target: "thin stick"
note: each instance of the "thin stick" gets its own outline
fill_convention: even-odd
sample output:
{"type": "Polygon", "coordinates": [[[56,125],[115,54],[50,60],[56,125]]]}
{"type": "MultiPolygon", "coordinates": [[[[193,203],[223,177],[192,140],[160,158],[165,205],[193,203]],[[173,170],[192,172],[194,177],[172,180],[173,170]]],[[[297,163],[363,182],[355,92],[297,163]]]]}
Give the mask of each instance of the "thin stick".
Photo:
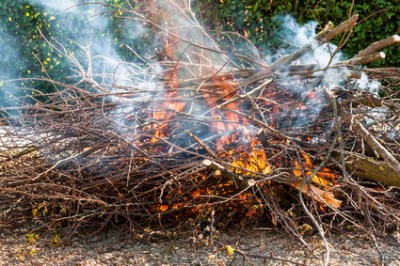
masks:
{"type": "Polygon", "coordinates": [[[384,159],[389,166],[393,168],[393,170],[397,173],[400,179],[400,164],[394,156],[380,143],[378,141],[357,119],[353,119],[353,117],[344,110],[343,106],[340,106],[340,113],[343,119],[347,122],[351,124],[353,129],[362,137],[365,141],[380,157],[384,159]]]}

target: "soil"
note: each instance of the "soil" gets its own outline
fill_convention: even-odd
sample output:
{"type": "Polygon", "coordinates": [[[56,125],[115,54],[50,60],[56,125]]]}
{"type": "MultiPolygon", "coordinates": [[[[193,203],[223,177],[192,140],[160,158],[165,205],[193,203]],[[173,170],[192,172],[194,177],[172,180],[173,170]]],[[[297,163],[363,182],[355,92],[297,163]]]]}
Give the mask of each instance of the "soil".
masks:
{"type": "MultiPolygon", "coordinates": [[[[140,234],[132,235],[127,235],[124,231],[113,228],[87,239],[73,238],[69,240],[57,239],[44,236],[31,237],[31,243],[26,235],[15,237],[1,235],[0,242],[0,265],[80,265],[84,266],[105,265],[245,265],[322,265],[325,252],[321,239],[317,235],[304,238],[309,247],[281,232],[265,228],[254,229],[240,234],[234,231],[212,236],[213,242],[209,236],[204,236],[200,234],[195,237],[185,236],[166,236],[155,232],[149,237],[140,238],[140,234]]],[[[399,235],[394,235],[372,241],[368,235],[361,235],[350,233],[343,235],[328,236],[330,252],[330,265],[400,265],[400,248],[399,235]]]]}

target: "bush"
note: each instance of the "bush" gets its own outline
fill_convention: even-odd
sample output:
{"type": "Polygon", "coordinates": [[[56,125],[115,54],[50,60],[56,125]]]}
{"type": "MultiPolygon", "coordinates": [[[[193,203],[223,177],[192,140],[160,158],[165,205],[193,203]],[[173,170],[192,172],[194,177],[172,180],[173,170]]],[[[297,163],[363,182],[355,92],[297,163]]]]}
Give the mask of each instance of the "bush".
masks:
{"type": "MultiPolygon", "coordinates": [[[[145,31],[141,32],[136,29],[132,30],[132,21],[117,19],[118,13],[118,8],[127,3],[122,0],[104,0],[106,12],[102,14],[108,18],[106,25],[87,27],[100,11],[95,5],[83,6],[81,16],[77,16],[67,12],[59,12],[47,10],[35,1],[17,0],[15,1],[1,1],[0,6],[0,42],[2,54],[0,61],[0,79],[5,80],[20,77],[29,78],[41,76],[48,77],[58,80],[65,80],[72,75],[69,63],[51,46],[42,38],[41,33],[49,39],[54,38],[71,51],[77,51],[77,41],[86,44],[88,39],[98,43],[107,43],[109,48],[117,53],[118,58],[131,62],[139,59],[129,51],[128,46],[144,57],[155,52],[158,44],[150,33],[145,31]],[[149,44],[144,47],[143,40],[149,44]],[[134,36],[130,32],[140,33],[134,36]]],[[[400,27],[400,22],[395,15],[400,13],[400,7],[395,0],[388,1],[380,0],[368,2],[364,1],[358,1],[353,8],[350,1],[323,0],[287,1],[252,0],[226,0],[222,1],[206,0],[200,0],[195,3],[203,21],[214,29],[236,31],[244,35],[266,54],[272,53],[282,45],[281,39],[277,33],[282,27],[281,17],[276,14],[293,14],[301,24],[311,20],[317,20],[320,28],[330,20],[336,25],[348,17],[350,13],[359,13],[361,23],[354,29],[354,35],[343,50],[347,55],[351,56],[372,42],[397,33],[400,27]]],[[[27,94],[33,94],[35,90],[46,92],[54,91],[54,86],[35,80],[14,83],[11,90],[4,84],[0,82],[0,94],[1,106],[6,106],[10,104],[16,95],[27,94]]],[[[387,59],[376,63],[372,66],[400,66],[399,45],[385,49],[387,59]]],[[[100,47],[99,53],[104,53],[104,47],[100,47]]],[[[140,5],[146,4],[139,1],[140,5]]]]}
{"type": "MultiPolygon", "coordinates": [[[[26,78],[50,75],[54,77],[64,78],[70,73],[67,66],[64,61],[52,47],[42,38],[41,33],[48,38],[57,37],[63,34],[57,18],[38,6],[33,5],[29,1],[21,0],[15,1],[8,1],[0,3],[0,25],[2,33],[3,41],[7,44],[2,46],[2,52],[7,56],[1,57],[1,67],[2,79],[10,79],[22,77],[26,78]]],[[[17,84],[13,84],[13,86],[21,86],[22,90],[33,87],[43,91],[52,90],[50,85],[36,81],[25,81],[17,84]]]]}
{"type": "MultiPolygon", "coordinates": [[[[205,23],[210,27],[220,30],[238,31],[248,38],[262,50],[275,50],[281,43],[279,37],[275,33],[279,30],[282,25],[279,14],[291,14],[297,19],[299,23],[303,24],[311,20],[316,20],[319,24],[319,29],[322,29],[327,22],[331,20],[336,26],[350,16],[350,14],[360,14],[359,25],[355,27],[353,36],[342,51],[350,57],[373,42],[398,33],[400,30],[400,21],[396,15],[400,13],[400,6],[396,0],[357,1],[353,7],[351,1],[324,0],[286,1],[252,0],[226,0],[222,1],[206,0],[200,0],[197,7],[201,14],[205,23]],[[216,5],[215,12],[206,7],[210,4],[216,5]]],[[[387,59],[371,64],[373,66],[400,66],[400,45],[384,49],[387,59]]],[[[340,40],[335,40],[336,43],[340,40]]]]}
{"type": "MultiPolygon", "coordinates": [[[[83,5],[69,9],[76,2],[68,1],[56,5],[50,1],[40,1],[17,0],[0,2],[0,40],[1,50],[4,55],[0,59],[0,80],[7,80],[19,78],[31,78],[42,77],[60,81],[71,80],[77,74],[71,71],[70,62],[59,53],[56,49],[66,49],[72,53],[86,69],[87,60],[83,47],[90,47],[92,57],[110,57],[117,60],[125,60],[130,62],[138,60],[127,47],[128,46],[142,55],[154,51],[157,44],[145,30],[141,31],[136,28],[141,26],[136,23],[115,18],[123,14],[118,10],[127,3],[123,0],[104,0],[102,4],[83,5]],[[135,41],[139,39],[141,40],[145,39],[149,45],[144,46],[135,41]],[[48,40],[53,44],[49,46],[48,40]],[[133,37],[133,32],[138,33],[133,37]]],[[[35,89],[41,92],[51,92],[56,88],[47,82],[41,82],[37,80],[19,82],[15,82],[11,85],[7,86],[3,84],[3,90],[0,97],[5,98],[0,103],[2,107],[9,106],[14,104],[7,104],[13,96],[34,94],[35,89]]],[[[80,0],[83,4],[85,0],[80,0]]]]}

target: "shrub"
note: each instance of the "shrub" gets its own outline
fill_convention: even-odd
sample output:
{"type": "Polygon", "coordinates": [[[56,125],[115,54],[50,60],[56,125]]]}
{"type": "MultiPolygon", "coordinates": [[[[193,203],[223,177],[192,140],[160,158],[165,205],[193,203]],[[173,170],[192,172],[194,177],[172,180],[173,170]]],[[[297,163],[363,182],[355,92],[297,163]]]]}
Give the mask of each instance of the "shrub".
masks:
{"type": "MultiPolygon", "coordinates": [[[[351,15],[356,13],[360,15],[359,24],[355,27],[353,36],[342,51],[350,57],[373,42],[398,33],[400,30],[400,21],[395,14],[400,14],[400,6],[397,0],[355,1],[354,7],[351,1],[326,0],[284,1],[256,0],[225,0],[221,1],[207,0],[200,0],[196,7],[200,11],[204,21],[209,27],[219,30],[223,30],[238,31],[247,37],[261,49],[265,51],[270,49],[274,50],[282,44],[279,38],[275,33],[282,27],[278,14],[291,14],[297,19],[299,23],[303,24],[311,20],[316,20],[319,24],[319,29],[322,29],[327,22],[332,21],[336,26],[351,15]],[[211,4],[216,5],[215,12],[211,9],[206,7],[211,4]]],[[[383,50],[386,52],[386,59],[372,64],[372,66],[400,66],[400,46],[398,45],[383,50]]],[[[335,40],[336,44],[340,40],[335,40]]]]}

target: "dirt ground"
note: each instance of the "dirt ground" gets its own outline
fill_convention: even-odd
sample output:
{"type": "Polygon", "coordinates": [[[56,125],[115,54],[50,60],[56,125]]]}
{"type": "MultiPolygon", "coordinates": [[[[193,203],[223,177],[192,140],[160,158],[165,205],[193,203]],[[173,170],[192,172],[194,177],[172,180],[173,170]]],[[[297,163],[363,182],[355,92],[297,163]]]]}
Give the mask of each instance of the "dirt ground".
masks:
{"type": "MultiPolygon", "coordinates": [[[[78,238],[73,238],[69,241],[41,236],[28,236],[13,237],[1,235],[0,242],[0,265],[80,265],[84,266],[105,265],[244,265],[322,265],[325,252],[321,239],[317,236],[310,236],[305,239],[310,245],[309,249],[299,241],[279,231],[263,228],[253,229],[240,235],[236,232],[229,232],[213,237],[213,242],[209,241],[209,237],[200,235],[195,238],[188,236],[168,237],[157,235],[149,238],[141,239],[114,228],[101,233],[85,240],[78,238]]],[[[383,239],[379,239],[377,246],[367,235],[358,235],[350,233],[343,235],[328,236],[330,251],[330,265],[400,265],[400,244],[397,236],[389,236],[383,239]]]]}

